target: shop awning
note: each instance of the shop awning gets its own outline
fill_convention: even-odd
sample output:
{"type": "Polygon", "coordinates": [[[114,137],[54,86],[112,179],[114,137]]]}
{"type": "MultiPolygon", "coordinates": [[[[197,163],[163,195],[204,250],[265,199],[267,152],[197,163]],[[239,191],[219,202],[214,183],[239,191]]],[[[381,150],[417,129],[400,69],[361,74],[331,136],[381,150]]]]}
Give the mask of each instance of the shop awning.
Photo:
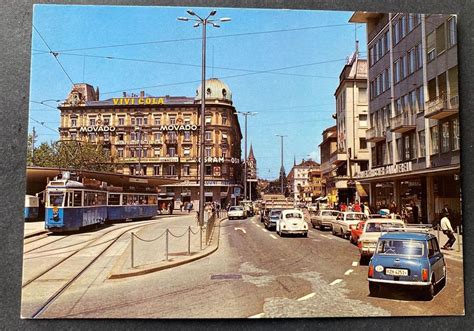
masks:
{"type": "Polygon", "coordinates": [[[320,197],[315,200],[318,201],[328,200],[328,196],[324,196],[326,197],[320,197]]]}
{"type": "Polygon", "coordinates": [[[361,184],[357,183],[356,184],[356,189],[360,197],[367,197],[368,195],[364,188],[361,184]]]}

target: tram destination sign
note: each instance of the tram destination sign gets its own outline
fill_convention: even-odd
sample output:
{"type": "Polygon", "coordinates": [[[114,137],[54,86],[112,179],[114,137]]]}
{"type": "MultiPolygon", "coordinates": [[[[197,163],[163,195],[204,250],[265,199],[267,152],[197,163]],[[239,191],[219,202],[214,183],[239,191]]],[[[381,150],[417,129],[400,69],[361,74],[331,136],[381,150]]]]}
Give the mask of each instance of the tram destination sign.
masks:
{"type": "Polygon", "coordinates": [[[412,171],[412,162],[404,162],[406,163],[402,163],[394,165],[390,165],[383,167],[368,170],[362,171],[356,174],[355,173],[355,178],[363,178],[376,177],[380,176],[397,174],[412,171]]]}

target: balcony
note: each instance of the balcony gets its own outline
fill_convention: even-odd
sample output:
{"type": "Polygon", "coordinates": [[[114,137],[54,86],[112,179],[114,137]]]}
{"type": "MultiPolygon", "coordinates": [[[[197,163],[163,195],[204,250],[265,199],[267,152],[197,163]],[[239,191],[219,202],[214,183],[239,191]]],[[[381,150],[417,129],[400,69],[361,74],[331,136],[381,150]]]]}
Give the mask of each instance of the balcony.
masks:
{"type": "Polygon", "coordinates": [[[375,127],[371,128],[366,131],[366,138],[368,142],[378,142],[383,141],[386,139],[385,132],[386,134],[385,130],[381,130],[375,127]]]}
{"type": "Polygon", "coordinates": [[[330,163],[333,164],[337,164],[342,163],[347,161],[347,152],[343,150],[340,149],[330,154],[330,163]]]}
{"type": "Polygon", "coordinates": [[[416,126],[413,120],[413,117],[407,112],[403,112],[390,119],[390,126],[391,132],[402,133],[417,129],[416,128],[416,126]]]}
{"type": "Polygon", "coordinates": [[[178,144],[178,140],[176,139],[166,139],[165,142],[167,145],[174,145],[178,144]]]}
{"type": "Polygon", "coordinates": [[[458,113],[459,109],[459,95],[448,95],[446,96],[440,96],[434,99],[427,101],[425,111],[425,116],[426,118],[439,120],[452,115],[458,113]]]}
{"type": "Polygon", "coordinates": [[[149,144],[154,145],[161,145],[163,144],[161,140],[153,140],[149,142],[151,143],[149,144]]]}
{"type": "Polygon", "coordinates": [[[193,143],[191,139],[183,139],[182,142],[183,145],[192,145],[193,143]]]}

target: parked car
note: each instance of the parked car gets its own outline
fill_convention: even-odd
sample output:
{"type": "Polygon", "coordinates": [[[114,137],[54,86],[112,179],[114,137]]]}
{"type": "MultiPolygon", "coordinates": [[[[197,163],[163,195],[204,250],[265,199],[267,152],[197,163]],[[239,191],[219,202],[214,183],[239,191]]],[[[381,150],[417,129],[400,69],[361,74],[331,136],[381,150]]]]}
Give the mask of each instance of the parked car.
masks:
{"type": "Polygon", "coordinates": [[[228,211],[228,218],[229,220],[236,219],[245,219],[246,217],[246,213],[243,206],[231,206],[228,211]]]}
{"type": "Polygon", "coordinates": [[[276,230],[279,235],[282,236],[286,234],[301,234],[306,238],[308,234],[308,226],[304,218],[303,212],[296,209],[289,209],[282,211],[278,220],[276,224],[276,230]]]}
{"type": "Polygon", "coordinates": [[[351,229],[356,227],[359,222],[364,221],[368,219],[364,213],[358,212],[340,212],[336,218],[333,224],[332,229],[332,234],[340,236],[344,238],[349,238],[351,229]]]}
{"type": "Polygon", "coordinates": [[[268,216],[266,217],[264,221],[264,225],[266,229],[276,229],[276,225],[278,220],[279,220],[282,210],[283,209],[272,209],[268,212],[268,216]]]}
{"type": "Polygon", "coordinates": [[[319,210],[315,215],[311,216],[311,223],[313,227],[322,230],[326,228],[332,229],[333,224],[337,217],[340,212],[335,210],[319,210]]]}
{"type": "Polygon", "coordinates": [[[350,236],[349,238],[350,242],[356,245],[358,244],[358,241],[360,236],[363,232],[364,226],[366,222],[367,221],[360,221],[354,229],[354,226],[351,230],[350,236]]]}
{"type": "Polygon", "coordinates": [[[445,286],[447,277],[445,260],[438,243],[437,239],[433,234],[427,233],[401,232],[390,232],[381,236],[378,241],[375,253],[370,261],[368,271],[369,291],[371,295],[379,295],[383,286],[391,284],[397,287],[405,287],[409,286],[416,287],[422,290],[424,295],[427,300],[431,300],[437,291],[445,286]]]}
{"type": "Polygon", "coordinates": [[[379,237],[385,232],[395,229],[402,229],[406,226],[403,221],[394,219],[370,219],[366,221],[362,229],[362,232],[358,240],[358,245],[360,253],[360,264],[367,264],[370,258],[373,254],[375,250],[379,237]]]}

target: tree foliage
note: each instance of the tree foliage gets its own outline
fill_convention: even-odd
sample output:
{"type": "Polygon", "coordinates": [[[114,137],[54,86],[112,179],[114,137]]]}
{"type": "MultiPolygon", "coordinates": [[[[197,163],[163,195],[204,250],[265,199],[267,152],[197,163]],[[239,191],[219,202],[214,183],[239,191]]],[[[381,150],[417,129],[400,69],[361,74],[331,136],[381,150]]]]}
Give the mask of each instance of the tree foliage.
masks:
{"type": "Polygon", "coordinates": [[[59,141],[55,142],[47,143],[44,142],[38,147],[34,149],[34,154],[30,149],[30,143],[28,151],[28,164],[43,167],[49,167],[68,168],[81,170],[104,171],[111,172],[115,170],[114,163],[109,150],[100,145],[87,142],[73,141],[59,141]]]}

